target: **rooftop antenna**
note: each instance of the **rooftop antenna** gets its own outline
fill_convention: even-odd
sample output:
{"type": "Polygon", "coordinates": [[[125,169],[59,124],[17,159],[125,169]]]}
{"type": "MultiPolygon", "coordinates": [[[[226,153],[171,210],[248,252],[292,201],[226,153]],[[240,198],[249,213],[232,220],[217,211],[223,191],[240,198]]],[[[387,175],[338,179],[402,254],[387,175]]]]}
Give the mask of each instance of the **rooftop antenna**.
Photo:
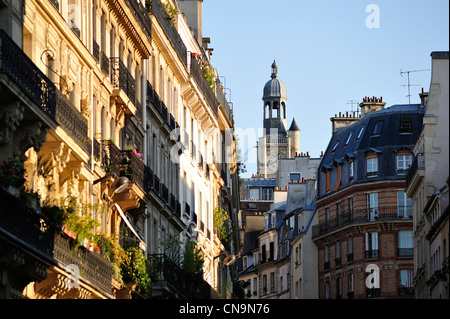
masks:
{"type": "Polygon", "coordinates": [[[358,105],[358,101],[360,100],[352,99],[351,100],[347,100],[347,103],[345,104],[349,105],[350,103],[351,107],[351,111],[352,115],[357,114],[357,116],[359,115],[359,111],[358,107],[355,112],[353,109],[353,105],[355,104],[358,105]]]}
{"type": "Polygon", "coordinates": [[[409,100],[409,104],[411,104],[410,98],[411,96],[410,91],[410,87],[413,86],[420,86],[420,84],[410,84],[410,73],[417,72],[429,71],[431,69],[414,70],[402,71],[402,69],[400,70],[400,74],[403,78],[403,74],[406,73],[408,74],[408,84],[406,85],[402,85],[403,87],[408,86],[408,94],[407,96],[409,100]]]}

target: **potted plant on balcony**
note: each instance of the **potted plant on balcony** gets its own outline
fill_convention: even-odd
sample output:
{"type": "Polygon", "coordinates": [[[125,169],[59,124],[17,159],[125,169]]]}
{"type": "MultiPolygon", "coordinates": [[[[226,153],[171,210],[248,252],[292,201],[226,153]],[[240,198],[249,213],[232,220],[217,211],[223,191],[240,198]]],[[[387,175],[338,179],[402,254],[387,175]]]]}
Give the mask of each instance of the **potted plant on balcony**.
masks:
{"type": "Polygon", "coordinates": [[[134,246],[130,246],[124,249],[125,255],[120,266],[122,276],[124,284],[129,289],[133,290],[140,294],[145,295],[150,293],[152,285],[151,286],[150,270],[149,265],[142,251],[138,248],[134,246]]]}
{"type": "Polygon", "coordinates": [[[230,251],[233,232],[230,225],[229,215],[226,211],[220,208],[216,207],[213,212],[214,224],[214,229],[217,235],[221,242],[224,246],[227,251],[230,251]]]}
{"type": "Polygon", "coordinates": [[[3,161],[0,165],[0,187],[13,196],[18,198],[23,188],[24,184],[26,180],[24,177],[25,170],[22,162],[16,158],[12,158],[7,161],[3,161]]]}

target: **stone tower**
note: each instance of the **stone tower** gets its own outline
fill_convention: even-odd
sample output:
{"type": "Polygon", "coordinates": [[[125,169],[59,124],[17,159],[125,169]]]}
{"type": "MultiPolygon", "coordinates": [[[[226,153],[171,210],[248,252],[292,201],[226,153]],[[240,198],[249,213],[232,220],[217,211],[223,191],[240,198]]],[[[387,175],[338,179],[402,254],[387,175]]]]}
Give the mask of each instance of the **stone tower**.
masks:
{"type": "Polygon", "coordinates": [[[271,67],[271,79],[265,84],[262,97],[264,110],[263,111],[263,136],[258,139],[258,174],[264,174],[266,178],[271,178],[276,175],[277,163],[277,158],[290,158],[295,156],[299,151],[299,129],[294,119],[288,131],[287,126],[287,106],[286,102],[287,98],[286,87],[284,83],[278,78],[278,66],[275,60],[271,67]]]}

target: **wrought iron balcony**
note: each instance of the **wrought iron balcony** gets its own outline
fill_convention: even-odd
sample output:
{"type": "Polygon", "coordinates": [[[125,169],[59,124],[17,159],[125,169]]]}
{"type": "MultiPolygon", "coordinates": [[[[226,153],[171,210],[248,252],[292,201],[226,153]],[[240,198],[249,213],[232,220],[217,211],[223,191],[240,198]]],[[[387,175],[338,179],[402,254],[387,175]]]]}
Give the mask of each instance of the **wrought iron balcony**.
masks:
{"type": "Polygon", "coordinates": [[[390,220],[410,220],[412,217],[412,206],[383,206],[385,207],[380,207],[368,209],[354,210],[350,212],[343,213],[336,217],[331,218],[312,227],[312,235],[313,239],[332,232],[341,228],[352,224],[390,220]]]}
{"type": "Polygon", "coordinates": [[[88,121],[72,104],[59,90],[56,90],[56,112],[55,117],[57,122],[79,145],[86,153],[90,154],[91,152],[92,140],[88,136],[88,121]]]}
{"type": "Polygon", "coordinates": [[[166,290],[165,294],[177,295],[182,298],[195,299],[199,298],[202,299],[210,299],[211,297],[212,289],[208,283],[201,278],[201,273],[188,273],[183,270],[181,266],[172,261],[169,257],[164,254],[153,254],[148,256],[148,259],[151,265],[151,275],[153,287],[153,291],[158,290],[166,290]]]}
{"type": "Polygon", "coordinates": [[[26,206],[25,202],[7,193],[0,188],[0,234],[4,235],[8,234],[14,238],[26,243],[40,254],[51,258],[53,254],[54,236],[56,229],[50,225],[43,219],[42,215],[38,214],[30,208],[26,206]]]}
{"type": "Polygon", "coordinates": [[[414,158],[412,163],[407,172],[406,177],[406,187],[404,188],[408,188],[409,185],[413,179],[417,171],[426,169],[425,168],[425,155],[423,154],[416,154],[414,158]]]}
{"type": "Polygon", "coordinates": [[[144,163],[134,151],[130,150],[121,150],[110,140],[102,140],[101,165],[105,172],[110,172],[115,174],[118,176],[126,176],[131,181],[135,183],[145,191],[144,178],[144,163]]]}
{"type": "Polygon", "coordinates": [[[3,30],[0,30],[0,73],[6,74],[25,94],[29,98],[42,110],[53,119],[55,119],[56,99],[55,93],[56,91],[56,87],[52,82],[17,45],[3,30]]]}
{"type": "Polygon", "coordinates": [[[134,105],[135,103],[136,85],[135,80],[128,69],[127,69],[122,61],[117,57],[110,58],[111,64],[111,83],[114,88],[119,88],[124,91],[127,96],[134,105]]]}
{"type": "Polygon", "coordinates": [[[0,30],[0,38],[1,40],[0,73],[5,73],[18,85],[29,98],[34,102],[52,119],[64,129],[86,152],[90,154],[92,141],[88,136],[88,127],[87,120],[55,86],[52,82],[26,55],[9,37],[6,33],[0,30]]]}
{"type": "Polygon", "coordinates": [[[188,65],[187,58],[187,50],[181,38],[170,19],[168,14],[162,4],[160,0],[153,0],[146,3],[146,9],[148,13],[154,15],[164,31],[170,42],[174,48],[183,64],[186,66],[188,65]]]}
{"type": "Polygon", "coordinates": [[[54,257],[62,266],[66,267],[70,265],[78,265],[80,272],[80,276],[107,293],[111,293],[112,283],[112,276],[114,272],[112,264],[99,254],[94,252],[89,251],[83,247],[79,247],[75,250],[71,249],[69,239],[62,236],[56,235],[54,241],[54,249],[53,253],[54,257]]]}

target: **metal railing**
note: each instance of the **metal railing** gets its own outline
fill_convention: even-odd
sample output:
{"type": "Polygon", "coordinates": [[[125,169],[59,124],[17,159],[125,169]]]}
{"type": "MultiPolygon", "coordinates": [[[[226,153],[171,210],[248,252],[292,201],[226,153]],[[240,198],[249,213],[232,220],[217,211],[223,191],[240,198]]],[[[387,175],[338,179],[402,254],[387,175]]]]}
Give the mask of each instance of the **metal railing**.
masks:
{"type": "Polygon", "coordinates": [[[127,69],[122,61],[117,57],[110,57],[111,65],[111,83],[114,88],[119,88],[123,90],[133,104],[135,104],[136,84],[135,80],[128,69],[127,69]]]}
{"type": "Polygon", "coordinates": [[[351,212],[342,213],[338,216],[331,218],[312,227],[312,237],[316,238],[351,224],[369,222],[373,222],[381,220],[394,220],[411,219],[412,215],[412,206],[385,206],[383,207],[379,207],[367,209],[355,210],[351,212]]]}
{"type": "Polygon", "coordinates": [[[94,252],[91,252],[80,246],[76,249],[71,249],[69,239],[56,235],[54,242],[54,249],[53,254],[55,259],[64,266],[73,265],[77,265],[79,268],[81,277],[87,280],[97,287],[106,292],[111,293],[112,283],[112,276],[114,272],[112,264],[99,254],[94,252]]]}
{"type": "Polygon", "coordinates": [[[406,188],[407,188],[414,176],[417,171],[417,170],[421,170],[425,169],[425,155],[423,154],[416,154],[414,158],[411,165],[408,170],[406,174],[406,188]]]}
{"type": "Polygon", "coordinates": [[[88,137],[88,121],[75,107],[59,90],[56,90],[56,107],[55,118],[57,122],[79,145],[86,153],[91,154],[92,139],[88,137]]]}
{"type": "Polygon", "coordinates": [[[174,26],[168,14],[164,8],[160,0],[153,0],[146,4],[146,8],[147,12],[154,15],[164,31],[184,65],[187,66],[187,50],[180,36],[174,26]]]}
{"type": "Polygon", "coordinates": [[[19,86],[28,97],[40,108],[53,119],[55,119],[56,99],[55,93],[57,89],[52,82],[17,45],[3,30],[0,30],[0,73],[4,73],[8,75],[15,84],[19,86]]]}

